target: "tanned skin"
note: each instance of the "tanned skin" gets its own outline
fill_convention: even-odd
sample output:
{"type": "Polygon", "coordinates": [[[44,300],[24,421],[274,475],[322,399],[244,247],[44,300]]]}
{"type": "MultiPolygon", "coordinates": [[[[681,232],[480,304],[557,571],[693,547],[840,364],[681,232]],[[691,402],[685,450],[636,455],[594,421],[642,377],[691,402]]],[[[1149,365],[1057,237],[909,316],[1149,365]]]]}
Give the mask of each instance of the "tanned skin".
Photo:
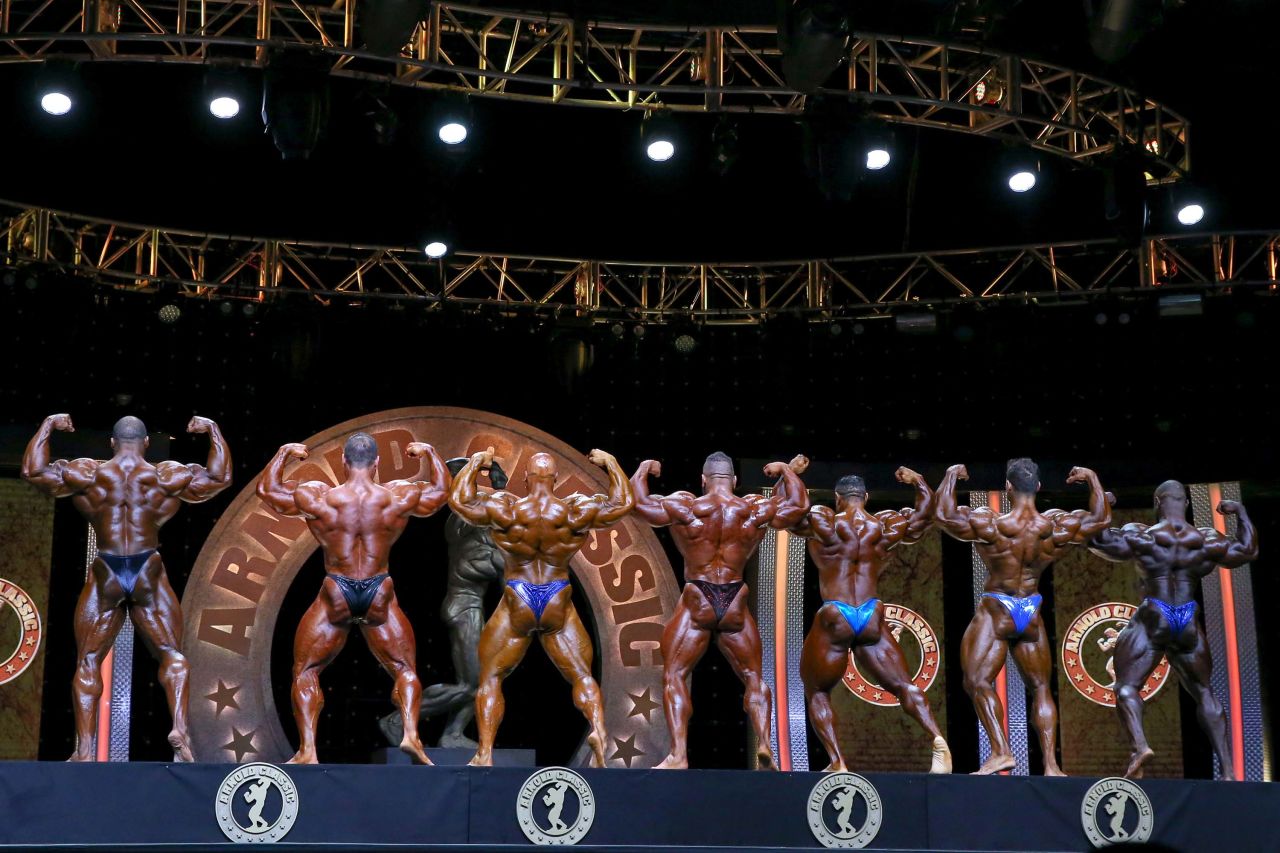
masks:
{"type": "MultiPolygon", "coordinates": [[[[569,580],[569,562],[587,541],[591,531],[606,528],[621,520],[635,506],[632,488],[615,457],[601,450],[592,450],[588,459],[609,473],[609,494],[557,496],[553,492],[557,475],[556,463],[548,453],[533,454],[525,471],[528,492],[523,498],[504,491],[484,492],[475,483],[480,473],[487,473],[493,460],[493,448],[473,455],[454,480],[448,504],[467,524],[491,529],[493,541],[505,555],[505,581],[538,584],[569,580]]],[[[588,720],[592,767],[604,767],[606,738],[602,694],[592,674],[593,651],[590,636],[571,602],[571,588],[565,585],[547,603],[540,619],[510,586],[505,586],[502,599],[482,630],[479,653],[481,673],[475,700],[480,743],[470,765],[491,767],[494,740],[505,711],[502,682],[522,660],[535,636],[572,689],[574,704],[588,720]]]]}
{"type": "MultiPolygon", "coordinates": [[[[1076,511],[1050,510],[1042,514],[1035,507],[1035,492],[1018,492],[1006,481],[1011,505],[1010,513],[998,515],[988,508],[958,507],[955,496],[957,481],[969,478],[963,464],[950,467],[937,491],[936,521],[942,530],[956,539],[974,544],[989,570],[986,591],[1024,597],[1037,593],[1039,577],[1067,547],[1084,545],[1108,527],[1112,513],[1096,473],[1083,467],[1072,468],[1067,483],[1087,483],[1090,488],[1089,509],[1076,511]]],[[[1053,650],[1039,611],[1023,633],[1018,633],[1011,615],[997,600],[982,597],[960,647],[964,684],[991,742],[991,755],[975,774],[988,775],[1012,768],[1016,762],[1003,729],[1003,711],[994,686],[1009,650],[1032,696],[1032,722],[1040,741],[1045,775],[1064,775],[1056,760],[1056,734],[1057,712],[1050,690],[1053,650]]]]}
{"type": "Polygon", "coordinates": [[[878,578],[890,552],[900,544],[916,544],[933,523],[934,494],[921,474],[902,466],[895,473],[897,481],[916,490],[915,507],[869,513],[865,508],[868,493],[836,494],[837,507],[813,506],[792,531],[808,540],[808,551],[819,571],[820,590],[824,604],[818,610],[804,644],[800,668],[811,723],[831,759],[824,772],[848,771],[836,736],[835,715],[830,700],[830,690],[843,680],[851,647],[861,669],[900,701],[902,708],[932,737],[931,773],[950,773],[952,764],[950,752],[922,691],[912,682],[902,651],[885,621],[883,605],[877,606],[873,617],[856,637],[849,623],[837,607],[826,602],[841,602],[856,606],[876,597],[878,578]]]}
{"type": "MultiPolygon", "coordinates": [[[[1212,527],[1196,528],[1187,519],[1188,498],[1184,486],[1176,481],[1167,481],[1154,492],[1158,522],[1151,526],[1135,523],[1102,531],[1089,542],[1091,552],[1114,562],[1134,561],[1145,595],[1176,606],[1194,601],[1201,579],[1218,567],[1233,569],[1255,560],[1259,552],[1256,531],[1242,503],[1223,500],[1216,509],[1220,514],[1237,516],[1238,537],[1226,537],[1212,527]]],[[[1132,750],[1125,777],[1142,778],[1145,765],[1154,754],[1147,741],[1143,727],[1143,686],[1163,655],[1167,657],[1180,682],[1196,703],[1199,723],[1211,741],[1225,780],[1236,780],[1222,705],[1212,692],[1210,684],[1212,661],[1200,613],[1176,636],[1159,608],[1146,599],[1120,634],[1114,651],[1117,709],[1132,750]]]]}
{"type": "MultiPolygon", "coordinates": [[[[54,414],[45,419],[26,449],[21,476],[44,492],[55,497],[68,497],[95,530],[99,554],[129,556],[158,548],[158,531],[184,503],[206,502],[231,485],[231,453],[217,425],[207,418],[193,417],[186,428],[189,433],[209,435],[211,446],[206,466],[166,461],[153,466],[143,458],[149,439],[111,441],[112,459],[51,460],[49,442],[52,431],[75,431],[69,414],[54,414]]],[[[94,560],[76,608],[74,626],[77,645],[77,669],[71,686],[77,739],[72,761],[93,761],[98,705],[102,690],[101,665],[123,624],[126,612],[149,650],[160,662],[159,675],[174,723],[168,739],[177,761],[193,761],[187,725],[188,696],[186,689],[189,665],[181,650],[183,621],[178,600],[168,581],[159,552],[151,553],[129,594],[101,557],[94,560]]]]}
{"type": "MultiPolygon", "coordinates": [[[[732,464],[707,463],[702,478],[703,496],[684,491],[662,496],[649,493],[648,477],[661,475],[661,465],[656,459],[642,462],[633,476],[637,513],[655,527],[669,526],[676,546],[685,559],[685,579],[719,584],[742,582],[744,566],[770,527],[781,530],[795,526],[809,509],[809,499],[803,483],[786,462],[772,462],[763,469],[767,477],[784,479],[786,491],[767,498],[759,495],[736,496],[732,464]]],[[[745,688],[744,705],[756,734],[758,768],[777,769],[770,743],[771,692],[763,680],[759,630],[748,606],[749,591],[744,583],[720,619],[702,589],[687,581],[674,614],[665,629],[661,645],[664,661],[664,710],[672,742],[671,753],[657,766],[662,769],[687,768],[687,725],[692,712],[690,693],[691,672],[713,639],[745,688]]]]}
{"type": "MultiPolygon", "coordinates": [[[[359,581],[387,572],[389,551],[412,517],[429,517],[446,504],[449,476],[444,461],[431,445],[414,441],[405,447],[405,456],[430,460],[430,480],[421,481],[395,480],[384,485],[376,482],[377,457],[368,466],[355,466],[344,456],[344,483],[335,487],[319,481],[298,482],[284,477],[283,470],[289,461],[307,459],[308,449],[299,442],[282,446],[267,467],[256,492],[267,504],[282,515],[302,517],[323,551],[326,572],[359,581]]],[[[324,702],[319,675],[341,652],[353,624],[358,626],[371,652],[395,682],[392,698],[401,714],[404,735],[399,747],[417,763],[430,764],[417,733],[421,687],[416,671],[416,642],[412,627],[398,604],[391,577],[382,582],[366,614],[357,623],[337,582],[326,575],[317,598],[304,615],[295,634],[292,703],[301,745],[289,763],[317,763],[315,736],[318,718],[324,702]]]]}

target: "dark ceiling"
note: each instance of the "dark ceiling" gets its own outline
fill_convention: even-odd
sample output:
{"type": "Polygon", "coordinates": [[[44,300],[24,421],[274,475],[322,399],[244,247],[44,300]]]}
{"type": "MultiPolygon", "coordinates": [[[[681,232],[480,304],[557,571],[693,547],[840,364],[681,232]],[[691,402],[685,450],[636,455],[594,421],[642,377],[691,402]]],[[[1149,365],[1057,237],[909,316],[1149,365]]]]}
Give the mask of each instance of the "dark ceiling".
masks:
{"type": "MultiPolygon", "coordinates": [[[[825,202],[802,164],[802,135],[795,119],[777,116],[740,117],[741,156],[726,178],[709,170],[711,116],[691,116],[684,126],[688,144],[673,163],[652,165],[640,153],[637,114],[477,100],[475,129],[465,157],[447,157],[429,135],[430,94],[399,90],[390,96],[402,130],[390,147],[378,146],[357,104],[362,84],[335,79],[329,132],[309,162],[282,163],[253,107],[228,124],[214,122],[200,102],[199,68],[97,63],[86,68],[87,107],[55,124],[34,107],[28,66],[0,67],[0,115],[7,117],[0,139],[0,198],[100,216],[194,230],[355,243],[419,244],[432,218],[445,213],[453,222],[458,249],[488,252],[653,260],[755,260],[1063,240],[1106,235],[1099,175],[1053,158],[1043,184],[1026,198],[1015,198],[998,182],[998,144],[943,131],[899,130],[894,166],[862,184],[848,203],[825,202]]],[[[1271,101],[1279,77],[1269,57],[1278,4],[1235,0],[1175,8],[1124,62],[1104,68],[1090,53],[1081,3],[998,3],[981,36],[992,46],[1102,73],[1168,102],[1192,120],[1194,177],[1211,189],[1211,227],[1280,227],[1269,198],[1280,188],[1280,176],[1255,153],[1280,130],[1271,101]]],[[[935,35],[949,27],[954,4],[921,2],[857,10],[853,28],[885,30],[912,21],[911,34],[935,35]]],[[[773,20],[772,3],[719,1],[700,4],[648,3],[642,14],[682,22],[759,23],[773,20]]],[[[547,3],[536,9],[585,17],[637,17],[620,2],[547,3]]]]}

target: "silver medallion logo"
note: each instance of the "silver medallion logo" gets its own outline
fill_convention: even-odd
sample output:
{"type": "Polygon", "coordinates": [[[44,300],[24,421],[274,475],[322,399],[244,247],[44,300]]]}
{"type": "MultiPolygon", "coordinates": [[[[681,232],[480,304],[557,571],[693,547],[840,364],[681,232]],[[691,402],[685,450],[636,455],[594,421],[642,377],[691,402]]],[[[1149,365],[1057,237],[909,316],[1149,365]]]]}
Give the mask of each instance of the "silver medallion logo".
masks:
{"type": "Polygon", "coordinates": [[[289,776],[278,767],[265,763],[249,763],[236,768],[220,784],[215,803],[215,811],[220,828],[229,839],[237,843],[274,843],[284,837],[292,827],[298,814],[298,800],[297,789],[289,776]]]}
{"type": "Polygon", "coordinates": [[[824,776],[812,789],[808,802],[807,816],[809,825],[814,835],[821,844],[829,848],[864,848],[876,837],[883,819],[883,804],[878,792],[870,782],[860,775],[847,772],[836,772],[824,776]],[[860,811],[865,812],[859,826],[855,819],[860,811]]]}
{"type": "Polygon", "coordinates": [[[1087,790],[1081,803],[1081,818],[1084,831],[1093,847],[1100,848],[1122,843],[1141,843],[1150,840],[1154,825],[1154,814],[1151,802],[1143,790],[1129,779],[1109,777],[1100,780],[1087,790]]]}
{"type": "Polygon", "coordinates": [[[574,845],[590,831],[596,811],[594,795],[587,781],[577,773],[564,767],[550,767],[533,774],[521,785],[516,804],[516,816],[521,829],[529,840],[538,845],[574,845]]]}

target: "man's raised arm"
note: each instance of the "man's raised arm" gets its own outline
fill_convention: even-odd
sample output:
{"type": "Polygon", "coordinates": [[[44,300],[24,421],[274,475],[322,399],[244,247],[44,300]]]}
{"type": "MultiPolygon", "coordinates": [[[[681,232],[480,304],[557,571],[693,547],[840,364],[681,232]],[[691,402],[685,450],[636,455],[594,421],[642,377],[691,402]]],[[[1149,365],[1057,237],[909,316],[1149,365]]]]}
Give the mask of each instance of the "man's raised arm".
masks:
{"type": "Polygon", "coordinates": [[[968,542],[989,542],[994,540],[997,534],[994,515],[989,509],[975,509],[957,504],[955,497],[957,480],[968,480],[967,468],[961,464],[949,467],[936,492],[935,519],[943,531],[954,538],[968,542]]]}
{"type": "Polygon", "coordinates": [[[281,447],[269,463],[256,489],[257,495],[270,507],[281,514],[291,516],[300,516],[312,514],[303,509],[302,502],[313,496],[300,491],[300,484],[295,480],[283,480],[283,468],[290,459],[306,459],[309,451],[303,443],[291,443],[281,447]]]}
{"type": "Polygon", "coordinates": [[[65,460],[51,460],[49,442],[52,431],[75,432],[70,416],[66,414],[54,414],[46,418],[30,441],[25,451],[21,471],[22,477],[41,490],[55,497],[69,496],[86,488],[93,482],[98,462],[89,459],[65,460]]]}
{"type": "Polygon", "coordinates": [[[396,508],[399,512],[424,517],[432,515],[447,503],[449,494],[449,474],[447,465],[432,445],[424,442],[410,442],[405,449],[405,455],[411,458],[426,458],[429,462],[431,470],[429,479],[412,481],[402,480],[394,481],[386,485],[397,495],[396,508]]]}
{"type": "Polygon", "coordinates": [[[473,526],[509,526],[514,520],[509,510],[506,493],[487,494],[480,491],[476,482],[478,475],[488,470],[492,462],[494,452],[491,448],[474,454],[454,478],[448,496],[449,507],[462,519],[473,526]]]}
{"type": "Polygon", "coordinates": [[[916,500],[913,508],[877,513],[883,525],[890,548],[902,542],[909,544],[917,542],[934,522],[935,508],[935,495],[922,475],[907,467],[899,467],[895,473],[895,478],[901,483],[914,486],[916,490],[916,500]]]}
{"type": "Polygon", "coordinates": [[[1060,547],[1070,545],[1086,545],[1095,537],[1107,530],[1111,522],[1111,505],[1096,473],[1089,468],[1073,467],[1067,479],[1068,484],[1084,482],[1090,485],[1089,509],[1069,512],[1051,510],[1044,513],[1045,517],[1050,518],[1054,525],[1051,537],[1054,545],[1060,547]]]}
{"type": "Polygon", "coordinates": [[[641,462],[630,481],[634,497],[634,510],[652,526],[666,526],[679,519],[673,518],[663,497],[651,495],[648,482],[649,476],[661,476],[661,464],[656,460],[649,459],[641,462]]]}
{"type": "Polygon", "coordinates": [[[810,501],[807,489],[794,468],[804,470],[807,465],[807,459],[797,465],[797,461],[804,457],[797,457],[792,463],[774,462],[765,466],[764,471],[766,476],[780,478],[779,488],[769,500],[773,504],[774,512],[768,524],[777,529],[789,529],[804,519],[810,508],[810,501]]]}
{"type": "Polygon", "coordinates": [[[579,496],[572,502],[569,523],[574,529],[606,527],[618,521],[632,511],[636,503],[633,486],[613,455],[598,449],[593,449],[587,458],[594,464],[604,468],[609,475],[610,486],[608,495],[579,496]]]}
{"type": "MultiPolygon", "coordinates": [[[[1136,555],[1130,535],[1140,534],[1146,530],[1146,525],[1131,523],[1119,529],[1109,527],[1096,534],[1086,545],[1089,551],[1097,556],[1112,562],[1123,562],[1133,559],[1136,555]]],[[[1110,507],[1114,507],[1116,500],[1114,494],[1108,491],[1104,496],[1110,507]]]]}
{"type": "Polygon", "coordinates": [[[210,439],[210,449],[206,465],[163,462],[157,465],[157,476],[162,489],[187,503],[198,503],[207,501],[231,485],[231,460],[229,448],[216,423],[212,419],[196,416],[189,421],[187,432],[194,434],[207,433],[210,439]]]}
{"type": "Polygon", "coordinates": [[[1243,505],[1239,502],[1224,500],[1218,506],[1217,511],[1224,515],[1236,515],[1238,524],[1236,537],[1219,536],[1211,540],[1206,540],[1206,548],[1217,565],[1230,569],[1239,567],[1257,558],[1258,546],[1256,530],[1243,505]]]}

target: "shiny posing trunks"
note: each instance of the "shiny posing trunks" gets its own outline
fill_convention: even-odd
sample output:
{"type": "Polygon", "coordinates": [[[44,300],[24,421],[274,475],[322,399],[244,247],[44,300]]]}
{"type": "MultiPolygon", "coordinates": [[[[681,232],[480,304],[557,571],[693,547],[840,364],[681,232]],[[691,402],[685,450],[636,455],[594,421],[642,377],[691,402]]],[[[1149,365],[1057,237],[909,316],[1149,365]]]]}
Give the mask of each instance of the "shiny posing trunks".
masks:
{"type": "Polygon", "coordinates": [[[125,593],[124,601],[131,601],[134,588],[138,577],[152,555],[156,553],[156,549],[150,549],[133,555],[116,555],[99,552],[98,557],[102,559],[125,593]]]}
{"type": "Polygon", "coordinates": [[[880,602],[879,598],[871,598],[859,605],[853,605],[838,601],[824,601],[824,605],[831,605],[837,608],[853,631],[856,640],[875,615],[876,609],[880,602]]]}
{"type": "Polygon", "coordinates": [[[367,614],[383,582],[390,576],[386,572],[364,579],[357,580],[333,573],[327,573],[328,577],[334,580],[338,586],[348,606],[353,624],[367,624],[367,614]]]}
{"type": "Polygon", "coordinates": [[[1194,621],[1196,610],[1196,602],[1192,600],[1181,605],[1172,605],[1162,600],[1150,597],[1143,599],[1143,604],[1152,604],[1162,614],[1170,627],[1172,636],[1176,639],[1194,621]]]}
{"type": "Polygon", "coordinates": [[[984,592],[982,597],[993,598],[1005,607],[1013,621],[1017,634],[1021,635],[1035,618],[1042,603],[1042,597],[1039,593],[1024,597],[1019,597],[997,592],[984,592]]]}
{"type": "Polygon", "coordinates": [[[568,580],[558,580],[543,584],[539,584],[515,580],[508,580],[507,584],[525,604],[535,616],[536,621],[540,623],[541,617],[548,603],[562,589],[570,585],[568,580]]]}
{"type": "Polygon", "coordinates": [[[744,585],[744,581],[738,581],[727,583],[715,583],[694,579],[690,579],[689,583],[697,587],[712,606],[718,623],[722,619],[740,590],[744,585]]]}

